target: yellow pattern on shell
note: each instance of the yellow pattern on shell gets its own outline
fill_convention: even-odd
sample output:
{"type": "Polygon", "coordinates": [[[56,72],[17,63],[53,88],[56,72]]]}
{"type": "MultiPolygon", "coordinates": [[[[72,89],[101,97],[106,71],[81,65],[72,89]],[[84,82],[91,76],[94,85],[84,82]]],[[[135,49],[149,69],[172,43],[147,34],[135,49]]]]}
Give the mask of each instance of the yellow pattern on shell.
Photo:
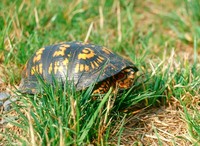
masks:
{"type": "Polygon", "coordinates": [[[54,74],[57,74],[58,72],[62,73],[64,70],[63,65],[58,61],[57,60],[54,64],[54,74]]]}
{"type": "Polygon", "coordinates": [[[87,65],[85,65],[85,68],[84,68],[87,73],[89,70],[89,66],[87,65]]]}
{"type": "Polygon", "coordinates": [[[60,56],[64,56],[65,54],[65,50],[71,46],[67,44],[62,44],[57,51],[54,52],[53,57],[60,56]]]}
{"type": "Polygon", "coordinates": [[[82,73],[84,70],[84,64],[80,64],[80,68],[79,68],[82,73]]]}
{"type": "Polygon", "coordinates": [[[75,73],[78,73],[79,71],[79,64],[76,64],[75,69],[75,73]]]}
{"type": "Polygon", "coordinates": [[[52,64],[53,63],[51,63],[48,69],[48,73],[51,74],[53,69],[52,64]]]}
{"type": "Polygon", "coordinates": [[[83,60],[88,59],[89,59],[95,56],[95,53],[92,49],[88,48],[84,48],[80,54],[78,54],[78,59],[85,59],[83,60]]]}
{"type": "Polygon", "coordinates": [[[99,67],[99,64],[95,61],[92,62],[94,63],[96,67],[99,67]]]}
{"type": "Polygon", "coordinates": [[[69,61],[66,57],[64,61],[63,60],[63,65],[67,66],[69,62],[69,61]]]}
{"type": "Polygon", "coordinates": [[[31,68],[31,75],[34,75],[36,73],[40,74],[41,76],[43,72],[42,63],[39,63],[41,64],[36,65],[31,68]]]}
{"type": "Polygon", "coordinates": [[[33,59],[33,63],[35,63],[41,60],[41,58],[42,54],[45,49],[46,48],[42,48],[38,50],[35,55],[33,59]]]}
{"type": "Polygon", "coordinates": [[[95,68],[95,64],[94,66],[93,62],[90,63],[92,68],[93,70],[95,68]]]}
{"type": "Polygon", "coordinates": [[[90,68],[89,67],[88,65],[82,64],[76,64],[75,69],[75,73],[82,72],[88,72],[90,68]]]}
{"type": "Polygon", "coordinates": [[[108,50],[105,46],[104,48],[103,46],[102,51],[109,55],[111,52],[112,51],[108,50]]]}

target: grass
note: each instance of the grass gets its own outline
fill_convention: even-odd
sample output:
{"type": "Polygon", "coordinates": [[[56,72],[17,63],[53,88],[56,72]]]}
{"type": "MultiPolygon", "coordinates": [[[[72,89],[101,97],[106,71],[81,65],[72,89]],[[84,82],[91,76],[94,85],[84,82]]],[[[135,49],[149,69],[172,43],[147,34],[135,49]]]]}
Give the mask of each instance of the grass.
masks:
{"type": "Polygon", "coordinates": [[[79,145],[83,144],[112,145],[120,144],[131,145],[198,145],[200,141],[199,137],[200,133],[199,126],[200,117],[198,111],[199,111],[200,83],[200,65],[199,60],[200,48],[200,17],[199,12],[200,8],[200,4],[198,0],[183,1],[177,0],[162,2],[156,0],[143,2],[138,0],[130,1],[90,1],[51,1],[47,0],[29,1],[15,0],[11,1],[1,0],[0,5],[0,90],[14,90],[16,86],[20,83],[21,76],[21,72],[25,63],[36,50],[44,46],[64,41],[85,40],[90,26],[93,25],[87,39],[90,42],[106,46],[116,52],[133,61],[139,69],[138,78],[134,87],[127,91],[117,95],[113,94],[109,91],[106,95],[101,95],[94,101],[90,88],[82,92],[77,92],[71,89],[71,85],[66,85],[64,89],[54,88],[41,82],[41,86],[44,90],[42,94],[32,96],[28,95],[19,95],[21,105],[15,104],[14,108],[21,119],[19,123],[13,123],[16,127],[20,127],[22,135],[8,134],[4,135],[9,144],[38,145],[79,145]]]}

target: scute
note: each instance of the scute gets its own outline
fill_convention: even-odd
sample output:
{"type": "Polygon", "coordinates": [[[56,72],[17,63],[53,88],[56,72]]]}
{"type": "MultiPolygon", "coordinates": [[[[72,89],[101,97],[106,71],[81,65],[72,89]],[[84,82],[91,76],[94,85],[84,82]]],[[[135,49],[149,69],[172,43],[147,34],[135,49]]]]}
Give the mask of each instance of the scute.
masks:
{"type": "Polygon", "coordinates": [[[63,83],[66,81],[73,81],[75,86],[77,90],[82,90],[89,86],[96,81],[99,82],[114,75],[118,73],[122,70],[126,68],[133,68],[137,72],[138,70],[133,63],[123,58],[118,55],[111,52],[111,51],[104,47],[92,44],[88,44],[80,42],[67,42],[48,46],[38,50],[30,59],[27,63],[22,75],[22,79],[19,87],[22,92],[29,93],[34,93],[38,91],[37,87],[38,83],[38,76],[46,82],[51,84],[53,81],[53,77],[59,81],[63,83]]]}

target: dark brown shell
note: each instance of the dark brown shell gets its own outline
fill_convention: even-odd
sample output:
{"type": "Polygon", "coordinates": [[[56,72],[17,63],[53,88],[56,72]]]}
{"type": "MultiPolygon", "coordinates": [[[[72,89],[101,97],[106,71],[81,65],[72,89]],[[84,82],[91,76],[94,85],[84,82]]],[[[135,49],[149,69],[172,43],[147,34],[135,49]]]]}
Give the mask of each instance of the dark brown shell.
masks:
{"type": "Polygon", "coordinates": [[[137,72],[138,70],[133,63],[123,58],[107,49],[106,47],[90,44],[78,42],[66,42],[60,43],[42,48],[35,52],[35,53],[30,59],[27,63],[24,70],[22,75],[22,79],[19,87],[22,92],[29,93],[33,93],[37,91],[38,77],[44,80],[45,82],[52,83],[53,78],[63,83],[67,81],[73,81],[74,85],[75,85],[77,90],[82,90],[89,86],[96,81],[98,82],[106,79],[118,73],[122,70],[126,68],[133,68],[137,72]]]}

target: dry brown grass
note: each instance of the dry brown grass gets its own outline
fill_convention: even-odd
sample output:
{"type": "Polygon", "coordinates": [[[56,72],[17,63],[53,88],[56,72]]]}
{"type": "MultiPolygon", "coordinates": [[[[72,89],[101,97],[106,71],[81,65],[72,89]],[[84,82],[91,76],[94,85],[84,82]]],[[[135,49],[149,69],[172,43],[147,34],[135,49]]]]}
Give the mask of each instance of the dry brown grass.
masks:
{"type": "MultiPolygon", "coordinates": [[[[187,130],[188,127],[183,115],[183,109],[179,102],[176,98],[172,98],[168,103],[169,104],[164,106],[158,107],[152,107],[141,110],[136,114],[132,114],[127,117],[125,121],[125,124],[121,140],[121,144],[126,145],[131,145],[136,142],[140,145],[151,145],[156,146],[161,144],[166,146],[170,145],[185,146],[191,145],[190,137],[187,130]]],[[[120,126],[120,123],[116,123],[116,128],[113,132],[113,141],[117,142],[116,132],[120,126]]]]}

